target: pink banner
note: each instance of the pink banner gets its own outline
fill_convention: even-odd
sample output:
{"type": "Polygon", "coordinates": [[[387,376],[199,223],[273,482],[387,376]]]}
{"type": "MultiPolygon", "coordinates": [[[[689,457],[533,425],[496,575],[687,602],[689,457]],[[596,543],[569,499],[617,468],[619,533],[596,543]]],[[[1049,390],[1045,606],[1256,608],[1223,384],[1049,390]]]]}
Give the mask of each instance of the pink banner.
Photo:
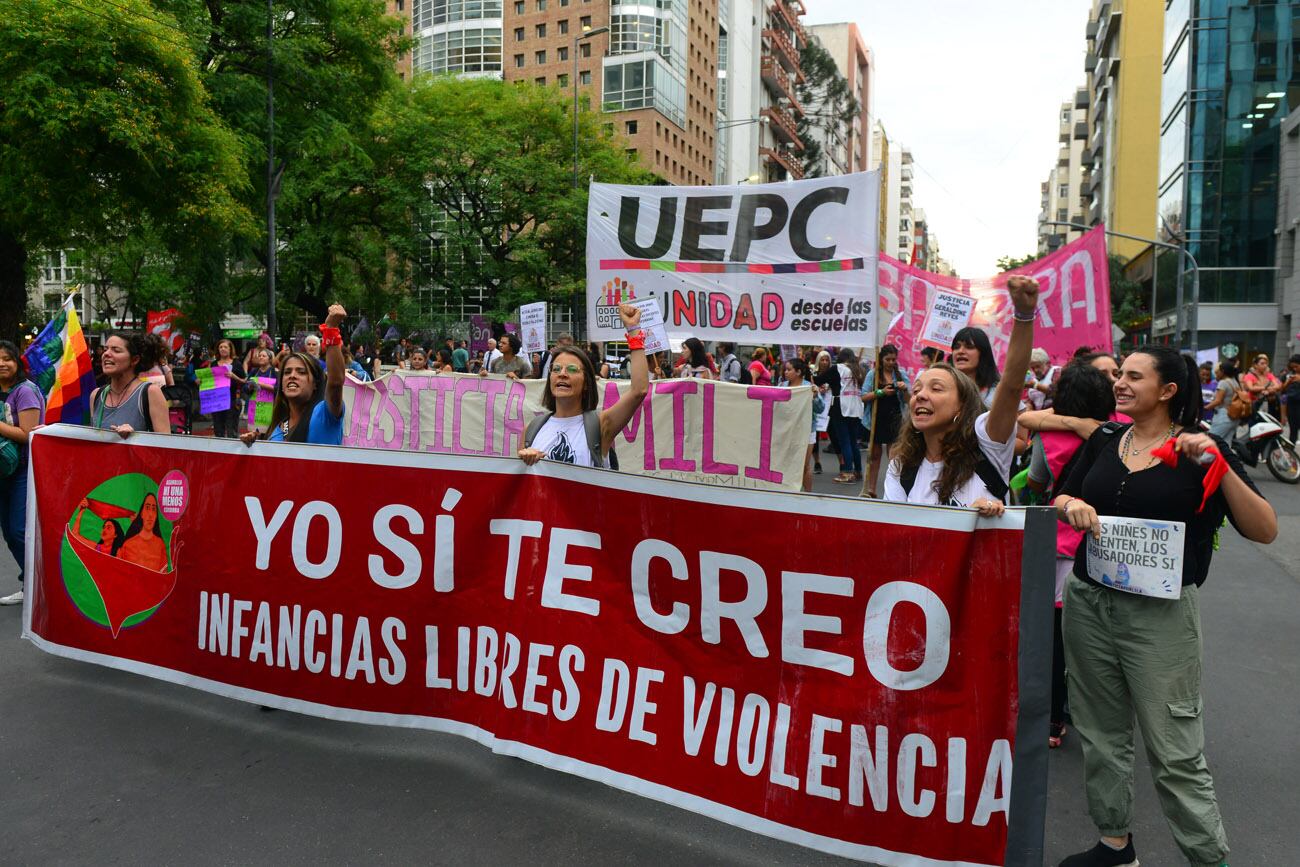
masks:
{"type": "Polygon", "coordinates": [[[924,368],[920,340],[921,330],[937,289],[954,290],[978,299],[971,324],[984,330],[989,336],[1000,368],[1003,364],[1012,325],[1010,300],[1003,286],[1011,275],[1029,275],[1040,282],[1040,310],[1033,345],[1044,348],[1057,364],[1066,361],[1081,345],[1108,352],[1112,351],[1109,273],[1104,227],[1098,226],[1076,241],[1050,255],[1022,267],[988,279],[969,280],[935,274],[912,267],[883,254],[879,258],[878,272],[881,308],[891,321],[885,341],[899,347],[899,363],[910,371],[924,368]]]}

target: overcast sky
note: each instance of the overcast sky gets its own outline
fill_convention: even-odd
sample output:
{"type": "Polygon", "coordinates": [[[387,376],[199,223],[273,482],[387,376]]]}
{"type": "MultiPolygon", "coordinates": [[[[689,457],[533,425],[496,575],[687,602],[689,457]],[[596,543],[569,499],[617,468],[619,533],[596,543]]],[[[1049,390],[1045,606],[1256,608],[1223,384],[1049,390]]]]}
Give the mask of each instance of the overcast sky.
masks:
{"type": "Polygon", "coordinates": [[[1000,255],[1023,255],[1035,249],[1040,189],[1058,154],[1058,108],[1084,83],[1085,29],[1092,0],[805,0],[805,24],[854,21],[873,52],[876,72],[874,119],[882,120],[891,141],[910,147],[916,162],[914,204],[926,210],[930,230],[938,235],[941,252],[964,278],[990,276],[1000,255]]]}

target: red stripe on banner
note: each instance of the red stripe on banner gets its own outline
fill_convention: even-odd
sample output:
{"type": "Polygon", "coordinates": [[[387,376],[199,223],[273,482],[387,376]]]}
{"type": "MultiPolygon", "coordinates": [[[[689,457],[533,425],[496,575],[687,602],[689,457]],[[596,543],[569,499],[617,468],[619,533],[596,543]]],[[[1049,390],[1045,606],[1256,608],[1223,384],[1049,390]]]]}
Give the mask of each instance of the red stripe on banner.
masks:
{"type": "Polygon", "coordinates": [[[599,265],[600,269],[605,270],[650,270],[651,266],[651,260],[643,260],[629,259],[627,260],[600,260],[599,265]]]}
{"type": "Polygon", "coordinates": [[[704,273],[726,273],[728,269],[726,263],[699,263],[699,270],[704,273]]]}
{"type": "Polygon", "coordinates": [[[821,265],[817,262],[805,262],[801,263],[796,263],[795,270],[798,273],[819,273],[821,270],[821,265]]]}
{"type": "Polygon", "coordinates": [[[774,273],[774,266],[770,264],[755,263],[757,264],[751,264],[747,267],[751,273],[762,273],[769,274],[774,273]]]}
{"type": "Polygon", "coordinates": [[[698,273],[702,271],[702,263],[696,262],[683,262],[685,261],[675,263],[675,269],[677,272],[698,273]]]}

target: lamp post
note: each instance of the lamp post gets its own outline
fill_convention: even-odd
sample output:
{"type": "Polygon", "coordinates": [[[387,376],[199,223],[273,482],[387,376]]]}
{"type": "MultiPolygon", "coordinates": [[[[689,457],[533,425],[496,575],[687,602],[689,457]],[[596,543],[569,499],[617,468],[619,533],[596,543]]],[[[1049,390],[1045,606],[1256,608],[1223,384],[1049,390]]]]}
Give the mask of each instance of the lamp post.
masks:
{"type": "MultiPolygon", "coordinates": [[[[1186,257],[1191,267],[1193,280],[1192,291],[1192,326],[1189,336],[1191,353],[1195,355],[1199,346],[1197,333],[1199,305],[1199,267],[1193,255],[1184,246],[1119,232],[1103,230],[1105,235],[1148,243],[1154,246],[1178,251],[1181,255],[1186,257]]],[[[1184,322],[1184,316],[1182,299],[1178,297],[1176,307],[1176,328],[1177,338],[1180,343],[1184,322]]],[[[1072,222],[1056,221],[1045,221],[1044,225],[1066,227],[1083,231],[1090,231],[1094,227],[1072,222]]],[[[1155,303],[1152,307],[1152,329],[1154,338],[1154,324],[1155,303]]]]}
{"type": "MultiPolygon", "coordinates": [[[[573,71],[572,75],[573,97],[573,157],[572,186],[575,191],[579,188],[579,46],[582,41],[609,32],[608,25],[597,28],[584,28],[583,32],[573,37],[572,46],[573,71]]],[[[580,302],[578,295],[575,291],[572,301],[571,312],[575,334],[580,334],[583,329],[579,329],[580,311],[585,311],[585,305],[580,302]]]]}
{"type": "Polygon", "coordinates": [[[266,204],[267,242],[267,332],[274,340],[277,336],[276,309],[276,294],[277,246],[275,220],[276,177],[275,166],[274,131],[273,18],[273,0],[267,0],[266,37],[267,41],[267,117],[268,121],[267,142],[267,200],[266,204]]]}
{"type": "MultiPolygon", "coordinates": [[[[716,131],[720,133],[733,128],[753,124],[758,124],[765,127],[771,123],[769,116],[764,115],[756,118],[749,118],[724,121],[716,125],[716,131]]],[[[738,184],[755,183],[762,180],[761,174],[755,173],[737,182],[738,184]]],[[[730,146],[724,145],[728,150],[730,146]]]]}

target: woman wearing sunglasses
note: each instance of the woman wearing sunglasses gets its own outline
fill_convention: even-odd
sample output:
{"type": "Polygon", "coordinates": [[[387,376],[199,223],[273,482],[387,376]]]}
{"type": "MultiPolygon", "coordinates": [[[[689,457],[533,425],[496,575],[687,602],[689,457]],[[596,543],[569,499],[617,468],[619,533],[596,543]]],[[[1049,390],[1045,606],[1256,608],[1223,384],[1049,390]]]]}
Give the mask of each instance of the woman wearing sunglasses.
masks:
{"type": "Polygon", "coordinates": [[[639,326],[640,309],[624,303],[618,310],[627,331],[631,385],[614,405],[603,411],[598,410],[597,378],[593,360],[578,346],[557,347],[552,357],[542,401],[547,411],[535,417],[525,433],[524,446],[517,454],[526,464],[532,465],[543,458],[581,466],[604,467],[615,437],[628,423],[648,393],[649,377],[644,347],[645,335],[639,326]]]}

